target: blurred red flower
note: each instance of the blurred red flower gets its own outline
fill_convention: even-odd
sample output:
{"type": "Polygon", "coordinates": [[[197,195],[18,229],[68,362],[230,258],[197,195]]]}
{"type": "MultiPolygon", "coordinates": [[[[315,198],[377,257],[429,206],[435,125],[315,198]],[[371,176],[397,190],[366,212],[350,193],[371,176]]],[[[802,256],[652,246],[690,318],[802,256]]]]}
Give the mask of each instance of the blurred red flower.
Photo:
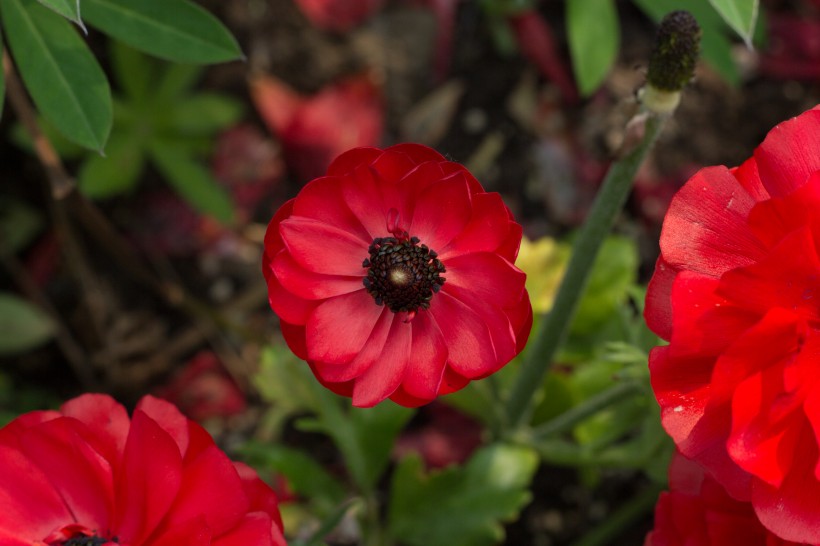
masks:
{"type": "Polygon", "coordinates": [[[4,546],[95,546],[112,545],[143,546],[212,545],[216,546],[285,545],[276,496],[249,466],[231,462],[202,427],[184,417],[171,404],[149,396],[142,398],[130,420],[124,408],[107,395],[87,394],[64,403],[60,411],[36,411],[21,416],[0,430],[0,543],[4,546]]]}
{"type": "Polygon", "coordinates": [[[763,527],[757,518],[750,504],[733,499],[720,484],[706,474],[699,465],[677,454],[669,467],[669,491],[661,494],[655,508],[654,530],[647,535],[644,546],[724,546],[729,545],[758,546],[788,546],[797,544],[779,538],[763,527]]]}
{"type": "Polygon", "coordinates": [[[348,149],[361,146],[377,145],[383,132],[384,119],[381,91],[368,73],[345,79],[325,88],[314,96],[306,97],[299,94],[282,81],[271,76],[260,76],[251,81],[252,100],[270,131],[278,136],[282,144],[285,159],[289,167],[300,180],[307,181],[323,175],[333,159],[348,149]]]}
{"type": "Polygon", "coordinates": [[[295,0],[301,10],[315,26],[327,30],[342,32],[349,30],[365,21],[377,11],[383,4],[385,0],[295,0]]]}
{"type": "Polygon", "coordinates": [[[652,329],[671,344],[653,349],[650,358],[651,382],[662,411],[663,424],[685,456],[699,462],[738,500],[750,500],[761,522],[781,538],[797,542],[820,543],[820,449],[817,442],[820,431],[820,238],[820,107],[775,127],[749,160],[738,168],[712,167],[702,170],[688,181],[671,203],[661,234],[661,254],[647,294],[646,319],[652,329]]]}
{"type": "Polygon", "coordinates": [[[266,234],[263,268],[268,283],[271,306],[280,317],[283,334],[289,346],[301,358],[307,360],[318,379],[334,392],[352,397],[354,406],[370,407],[389,397],[401,405],[419,406],[498,370],[524,348],[533,316],[522,272],[513,265],[523,232],[497,193],[487,193],[465,168],[447,160],[430,148],[414,144],[402,144],[385,149],[357,148],[339,156],[330,167],[327,176],[312,181],[276,213],[266,234]]]}
{"type": "Polygon", "coordinates": [[[226,417],[242,413],[246,408],[246,401],[243,393],[215,353],[206,350],[198,353],[186,363],[184,367],[165,385],[154,393],[158,396],[174,404],[187,416],[197,421],[201,421],[211,418],[226,417]]]}

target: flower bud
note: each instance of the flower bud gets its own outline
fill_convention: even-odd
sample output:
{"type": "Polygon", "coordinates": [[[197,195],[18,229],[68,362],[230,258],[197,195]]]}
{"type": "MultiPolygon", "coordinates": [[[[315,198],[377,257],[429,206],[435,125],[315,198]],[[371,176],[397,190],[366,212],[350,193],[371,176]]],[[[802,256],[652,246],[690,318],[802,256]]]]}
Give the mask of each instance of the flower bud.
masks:
{"type": "Polygon", "coordinates": [[[666,15],[661,21],[650,58],[647,79],[648,83],[643,96],[643,102],[648,109],[660,113],[668,113],[674,110],[680,99],[680,91],[692,77],[700,48],[701,29],[693,16],[685,11],[675,11],[666,15]]]}

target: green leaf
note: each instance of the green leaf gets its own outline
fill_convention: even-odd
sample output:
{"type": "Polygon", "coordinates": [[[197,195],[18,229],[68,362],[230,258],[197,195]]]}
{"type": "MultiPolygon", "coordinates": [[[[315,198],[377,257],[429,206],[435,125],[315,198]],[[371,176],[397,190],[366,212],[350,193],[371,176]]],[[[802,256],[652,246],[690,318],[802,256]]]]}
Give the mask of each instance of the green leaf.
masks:
{"type": "Polygon", "coordinates": [[[389,533],[394,541],[409,546],[488,546],[501,542],[505,533],[500,522],[513,520],[530,498],[528,487],[537,467],[538,457],[533,450],[520,446],[497,444],[477,450],[464,467],[452,467],[427,474],[423,472],[421,460],[416,456],[407,457],[400,462],[393,477],[389,507],[389,533]]]}
{"type": "Polygon", "coordinates": [[[88,196],[95,199],[102,199],[121,194],[133,189],[138,182],[145,160],[144,151],[139,141],[139,136],[131,132],[125,133],[115,131],[110,137],[105,156],[95,154],[89,156],[83,164],[78,175],[78,184],[81,190],[88,196]]]}
{"type": "Polygon", "coordinates": [[[184,101],[174,105],[169,114],[168,122],[177,132],[183,134],[210,135],[223,128],[236,122],[242,117],[243,107],[241,103],[227,96],[211,93],[200,93],[188,98],[184,101]]]}
{"type": "Polygon", "coordinates": [[[254,467],[272,470],[286,477],[290,488],[303,497],[311,500],[317,511],[323,515],[327,515],[333,512],[337,505],[343,501],[346,495],[346,491],[342,484],[327,472],[322,465],[308,455],[300,451],[280,445],[250,442],[241,448],[241,453],[254,467]]]}
{"type": "Polygon", "coordinates": [[[619,23],[614,0],[569,0],[567,4],[566,19],[569,45],[575,76],[582,94],[587,96],[597,89],[603,81],[616,58],[619,46],[619,23]]]}
{"type": "Polygon", "coordinates": [[[159,75],[159,65],[149,57],[117,40],[111,40],[109,49],[112,61],[112,68],[120,88],[129,99],[138,102],[147,102],[152,93],[159,75]]]}
{"type": "Polygon", "coordinates": [[[16,65],[36,106],[46,119],[55,125],[68,139],[88,148],[101,151],[108,137],[112,122],[112,104],[109,86],[105,75],[86,45],[68,21],[32,0],[3,0],[0,4],[2,20],[16,65]]]}
{"type": "Polygon", "coordinates": [[[5,292],[0,292],[0,355],[7,355],[21,353],[34,348],[49,340],[52,336],[54,331],[54,324],[43,311],[11,293],[5,292]]]}
{"type": "Polygon", "coordinates": [[[203,64],[222,62],[244,58],[235,39],[219,20],[201,7],[187,0],[83,0],[84,18],[93,26],[135,48],[160,58],[172,61],[203,64]]]}
{"type": "MultiPolygon", "coordinates": [[[[5,71],[0,65],[0,120],[2,120],[3,107],[5,99],[5,77],[4,75],[5,71]]],[[[0,32],[0,59],[5,49],[2,46],[2,32],[0,32]]]]}
{"type": "Polygon", "coordinates": [[[234,215],[234,207],[229,193],[218,183],[204,166],[198,162],[189,154],[187,149],[175,142],[154,140],[150,145],[149,151],[151,158],[165,178],[180,195],[196,209],[215,218],[225,224],[232,222],[234,215]]]}
{"type": "Polygon", "coordinates": [[[751,49],[751,40],[754,30],[758,14],[759,0],[708,0],[711,4],[729,26],[739,34],[751,49]]]}
{"type": "Polygon", "coordinates": [[[0,202],[0,252],[14,253],[20,250],[33,240],[36,235],[42,230],[44,224],[42,216],[34,209],[26,205],[22,202],[4,197],[0,202]]]}
{"type": "Polygon", "coordinates": [[[80,0],[36,0],[41,4],[51,9],[77,25],[87,34],[87,30],[81,19],[80,12],[80,0]]]}

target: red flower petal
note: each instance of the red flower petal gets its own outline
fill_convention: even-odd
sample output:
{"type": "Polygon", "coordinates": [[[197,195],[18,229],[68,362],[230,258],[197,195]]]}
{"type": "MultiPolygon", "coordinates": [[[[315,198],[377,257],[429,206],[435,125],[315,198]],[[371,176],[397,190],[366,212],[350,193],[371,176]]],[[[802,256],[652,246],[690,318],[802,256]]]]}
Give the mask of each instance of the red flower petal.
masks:
{"type": "Polygon", "coordinates": [[[427,188],[419,195],[413,213],[412,221],[408,230],[411,234],[419,237],[425,245],[434,250],[442,248],[463,230],[471,215],[471,199],[466,180],[457,174],[451,177],[438,181],[427,188]]]}
{"type": "Polygon", "coordinates": [[[489,371],[496,369],[497,365],[491,337],[486,324],[479,315],[464,304],[442,291],[433,301],[430,310],[443,336],[448,349],[448,365],[459,374],[468,378],[474,378],[486,376],[489,371]]]}
{"type": "Polygon", "coordinates": [[[69,401],[62,405],[61,412],[65,416],[74,418],[87,425],[89,431],[93,431],[93,436],[85,438],[90,444],[110,462],[114,465],[119,461],[123,453],[130,425],[130,421],[125,408],[109,396],[98,394],[84,394],[69,401]]]}
{"type": "Polygon", "coordinates": [[[377,364],[381,356],[393,323],[395,319],[395,315],[386,309],[381,309],[379,317],[363,347],[351,361],[342,363],[330,362],[314,362],[314,368],[324,381],[332,383],[340,383],[349,381],[357,378],[366,372],[371,367],[377,364]]]}
{"type": "Polygon", "coordinates": [[[182,479],[182,458],[176,442],[161,426],[143,412],[138,410],[134,413],[123,459],[123,464],[115,483],[115,495],[119,502],[114,515],[114,528],[123,542],[140,545],[157,527],[172,504],[178,492],[182,479]]]}
{"type": "Polygon", "coordinates": [[[504,259],[495,254],[487,252],[476,252],[448,259],[446,263],[447,271],[447,284],[458,287],[465,291],[490,304],[502,308],[510,308],[514,306],[520,301],[526,279],[526,275],[519,269],[504,259]]]}
{"type": "Polygon", "coordinates": [[[317,301],[312,301],[306,300],[297,296],[283,287],[272,273],[267,280],[268,285],[269,303],[281,320],[296,325],[304,325],[317,305],[317,301]]]}
{"type": "Polygon", "coordinates": [[[820,169],[820,108],[816,107],[814,109],[804,113],[797,117],[782,123],[771,130],[764,141],[756,150],[754,155],[762,182],[772,197],[785,196],[803,185],[812,174],[820,169]]]}
{"type": "Polygon", "coordinates": [[[432,320],[428,313],[420,313],[412,320],[412,343],[410,351],[411,358],[408,365],[412,372],[406,374],[402,383],[402,388],[406,394],[419,400],[430,401],[438,395],[449,353],[442,334],[436,323],[432,320]]]}
{"type": "Polygon", "coordinates": [[[327,176],[342,176],[354,171],[359,167],[367,165],[371,163],[382,154],[382,150],[372,147],[363,146],[346,151],[335,158],[328,168],[327,176]]]}
{"type": "Polygon", "coordinates": [[[306,337],[309,360],[333,363],[347,363],[359,353],[373,330],[375,325],[385,308],[378,306],[367,292],[359,291],[326,300],[318,306],[311,316],[306,326],[306,337]]]}
{"type": "MultiPolygon", "coordinates": [[[[506,239],[509,232],[510,222],[507,210],[499,194],[495,193],[477,194],[472,197],[472,215],[468,223],[455,239],[438,251],[442,260],[448,260],[453,257],[466,253],[481,252],[493,252],[500,248],[506,239]]],[[[521,238],[519,233],[518,240],[521,238]]]]}
{"type": "Polygon", "coordinates": [[[334,275],[363,276],[362,261],[368,256],[367,249],[369,242],[365,242],[346,231],[320,221],[293,216],[280,224],[280,231],[290,254],[300,265],[313,272],[334,275]]]}
{"type": "Polygon", "coordinates": [[[292,214],[321,221],[325,223],[345,230],[369,244],[372,238],[362,224],[345,204],[343,199],[342,182],[338,177],[322,177],[309,182],[300,192],[298,198],[294,200],[292,214]]]}
{"type": "Polygon", "coordinates": [[[284,539],[272,523],[269,515],[261,512],[253,512],[245,515],[240,523],[233,530],[217,538],[210,543],[213,546],[285,546],[284,539]]]}
{"type": "Polygon", "coordinates": [[[324,299],[364,289],[362,279],[366,270],[361,268],[362,274],[356,277],[333,275],[326,275],[309,271],[303,268],[286,252],[280,252],[274,260],[273,267],[276,278],[286,291],[298,297],[311,300],[324,299]]]}
{"type": "Polygon", "coordinates": [[[391,324],[390,330],[381,353],[374,363],[360,376],[356,379],[353,390],[352,401],[353,405],[359,407],[372,407],[391,395],[401,383],[410,358],[411,340],[411,326],[403,322],[398,315],[394,315],[391,324]]]}
{"type": "Polygon", "coordinates": [[[749,232],[745,219],[755,202],[731,174],[724,167],[710,167],[700,171],[682,188],[672,201],[663,226],[660,243],[663,256],[666,262],[677,268],[681,267],[712,276],[719,276],[731,268],[749,264],[763,256],[764,249],[757,239],[749,232]]]}

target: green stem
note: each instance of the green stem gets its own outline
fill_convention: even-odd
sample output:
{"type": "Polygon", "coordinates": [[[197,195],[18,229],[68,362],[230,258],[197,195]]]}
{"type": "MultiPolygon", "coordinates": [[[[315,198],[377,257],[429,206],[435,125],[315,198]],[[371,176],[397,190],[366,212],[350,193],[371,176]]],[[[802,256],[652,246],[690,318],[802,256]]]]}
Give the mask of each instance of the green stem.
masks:
{"type": "Polygon", "coordinates": [[[572,546],[603,546],[617,543],[615,541],[622,532],[640,518],[650,511],[657,501],[661,489],[658,485],[653,485],[632,498],[609,516],[602,523],[586,534],[579,540],[573,543],[572,546]]]}
{"type": "Polygon", "coordinates": [[[587,399],[583,402],[549,421],[533,429],[530,433],[531,441],[539,441],[558,433],[565,432],[592,415],[605,408],[631,396],[640,390],[640,384],[635,381],[623,381],[587,399]]]}
{"type": "Polygon", "coordinates": [[[610,231],[629,194],[637,170],[656,139],[668,116],[648,115],[643,138],[635,148],[611,165],[586,221],[580,230],[574,244],[570,260],[555,298],[551,312],[542,320],[540,329],[532,334],[533,345],[529,348],[507,401],[507,422],[515,429],[519,428],[529,417],[533,396],[541,386],[544,378],[551,366],[555,353],[564,341],[581,296],[586,286],[593,263],[605,238],[610,231]]]}

